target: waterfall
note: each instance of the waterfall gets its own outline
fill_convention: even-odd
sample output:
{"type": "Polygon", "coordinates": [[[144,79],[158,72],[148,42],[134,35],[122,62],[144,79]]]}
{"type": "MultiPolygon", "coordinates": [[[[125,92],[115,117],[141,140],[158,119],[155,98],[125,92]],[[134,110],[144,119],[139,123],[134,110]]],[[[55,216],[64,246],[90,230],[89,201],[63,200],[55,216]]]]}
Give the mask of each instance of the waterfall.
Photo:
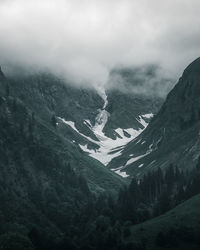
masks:
{"type": "Polygon", "coordinates": [[[107,96],[105,92],[105,90],[101,89],[99,92],[100,95],[104,101],[104,103],[103,108],[98,110],[99,112],[96,118],[95,124],[93,128],[92,129],[97,137],[101,140],[105,140],[106,138],[103,132],[103,130],[107,122],[109,115],[109,114],[106,110],[107,105],[108,103],[107,96]]]}

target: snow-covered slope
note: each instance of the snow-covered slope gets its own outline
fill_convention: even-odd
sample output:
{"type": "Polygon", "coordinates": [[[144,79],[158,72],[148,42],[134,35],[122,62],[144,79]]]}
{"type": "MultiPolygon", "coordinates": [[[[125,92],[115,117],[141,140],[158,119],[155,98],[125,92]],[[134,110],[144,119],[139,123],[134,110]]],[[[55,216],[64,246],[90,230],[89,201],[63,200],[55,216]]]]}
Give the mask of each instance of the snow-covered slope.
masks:
{"type": "MultiPolygon", "coordinates": [[[[95,140],[85,135],[79,131],[73,121],[67,121],[63,118],[58,117],[63,123],[69,126],[76,132],[81,136],[88,140],[88,142],[94,143],[98,145],[97,149],[89,147],[88,143],[83,144],[79,144],[80,148],[94,158],[106,165],[114,158],[120,155],[125,145],[135,138],[146,128],[148,124],[148,120],[153,117],[152,113],[138,116],[136,119],[140,125],[138,129],[128,128],[126,129],[118,128],[114,130],[115,137],[114,139],[107,136],[104,132],[104,128],[108,120],[110,115],[108,111],[106,111],[106,106],[107,108],[108,102],[107,97],[105,91],[101,91],[99,95],[103,98],[104,102],[102,109],[99,109],[96,118],[94,126],[92,126],[91,120],[84,120],[84,124],[90,129],[97,139],[95,140]]],[[[121,169],[115,169],[116,173],[121,175],[124,177],[128,177],[119,170],[121,169]]]]}

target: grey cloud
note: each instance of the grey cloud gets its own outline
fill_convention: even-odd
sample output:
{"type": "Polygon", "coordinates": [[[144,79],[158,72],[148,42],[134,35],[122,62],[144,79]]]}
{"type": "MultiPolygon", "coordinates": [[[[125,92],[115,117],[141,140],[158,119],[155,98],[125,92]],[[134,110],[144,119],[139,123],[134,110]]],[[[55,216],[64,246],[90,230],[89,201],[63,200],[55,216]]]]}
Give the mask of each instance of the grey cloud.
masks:
{"type": "Polygon", "coordinates": [[[98,86],[107,82],[110,70],[119,66],[133,68],[143,67],[148,64],[159,65],[159,75],[162,74],[162,79],[177,78],[190,61],[194,60],[200,53],[200,21],[199,14],[200,4],[199,0],[170,0],[166,1],[154,0],[142,0],[138,1],[132,0],[43,0],[0,0],[0,64],[4,66],[13,65],[27,69],[42,70],[48,70],[66,77],[79,84],[84,84],[88,86],[98,86]]]}

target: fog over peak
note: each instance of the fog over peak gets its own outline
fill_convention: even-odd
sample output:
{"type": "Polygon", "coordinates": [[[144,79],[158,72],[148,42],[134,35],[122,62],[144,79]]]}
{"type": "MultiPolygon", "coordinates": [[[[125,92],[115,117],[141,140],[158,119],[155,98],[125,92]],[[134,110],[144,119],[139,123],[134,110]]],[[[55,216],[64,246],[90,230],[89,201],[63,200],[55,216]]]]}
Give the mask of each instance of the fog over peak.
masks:
{"type": "Polygon", "coordinates": [[[27,0],[0,0],[0,63],[4,68],[10,65],[21,67],[26,69],[43,70],[48,70],[63,76],[77,84],[89,86],[97,86],[108,83],[109,72],[115,67],[137,68],[147,64],[158,65],[164,77],[177,78],[186,66],[200,54],[200,21],[199,14],[200,0],[170,0],[166,1],[154,0],[142,0],[138,1],[132,0],[27,0]]]}

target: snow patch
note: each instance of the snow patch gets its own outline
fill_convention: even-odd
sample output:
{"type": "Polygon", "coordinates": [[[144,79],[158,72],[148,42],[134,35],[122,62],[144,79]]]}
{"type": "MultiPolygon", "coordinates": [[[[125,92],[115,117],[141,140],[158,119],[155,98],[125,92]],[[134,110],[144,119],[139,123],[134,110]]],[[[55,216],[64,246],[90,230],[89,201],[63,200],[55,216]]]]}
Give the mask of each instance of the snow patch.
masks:
{"type": "Polygon", "coordinates": [[[142,115],[142,117],[149,119],[150,119],[154,116],[153,113],[149,113],[149,114],[142,115]]]}
{"type": "Polygon", "coordinates": [[[132,158],[128,160],[125,166],[132,164],[134,162],[135,162],[149,154],[149,150],[147,153],[136,157],[132,158]]]}
{"type": "Polygon", "coordinates": [[[130,176],[128,175],[127,175],[125,171],[121,172],[123,171],[118,170],[116,171],[115,172],[115,173],[123,177],[124,178],[126,178],[130,176]]]}
{"type": "Polygon", "coordinates": [[[125,145],[137,136],[139,132],[133,129],[126,129],[129,133],[131,136],[129,138],[123,135],[123,131],[122,129],[118,129],[114,130],[122,137],[120,138],[118,137],[114,140],[104,135],[104,133],[98,129],[96,131],[95,129],[95,125],[92,129],[92,130],[96,136],[100,141],[99,142],[95,141],[95,143],[99,145],[99,149],[95,150],[87,148],[87,145],[79,145],[83,151],[88,152],[90,156],[98,160],[104,164],[105,165],[106,165],[114,158],[120,155],[122,150],[125,145]]]}

